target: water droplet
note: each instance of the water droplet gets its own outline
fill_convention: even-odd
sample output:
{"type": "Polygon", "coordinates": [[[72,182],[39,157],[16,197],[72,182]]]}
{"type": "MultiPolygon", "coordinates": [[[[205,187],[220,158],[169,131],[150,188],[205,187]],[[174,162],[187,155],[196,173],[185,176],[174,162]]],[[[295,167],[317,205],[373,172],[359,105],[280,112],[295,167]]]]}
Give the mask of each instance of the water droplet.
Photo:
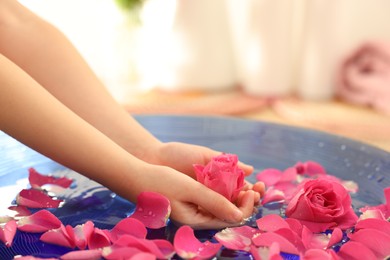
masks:
{"type": "Polygon", "coordinates": [[[151,212],[150,210],[148,213],[149,216],[152,216],[153,214],[152,210],[151,212]]]}
{"type": "Polygon", "coordinates": [[[139,212],[143,212],[143,208],[139,207],[138,210],[139,212]]]}

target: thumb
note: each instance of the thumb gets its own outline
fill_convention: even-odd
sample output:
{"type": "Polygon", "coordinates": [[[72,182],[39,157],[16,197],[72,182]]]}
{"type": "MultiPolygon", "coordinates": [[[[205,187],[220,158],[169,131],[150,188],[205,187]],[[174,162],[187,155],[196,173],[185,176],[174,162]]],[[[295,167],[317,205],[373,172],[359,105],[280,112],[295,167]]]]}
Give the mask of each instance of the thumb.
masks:
{"type": "Polygon", "coordinates": [[[239,223],[243,221],[243,212],[236,206],[222,195],[212,190],[205,186],[201,185],[201,195],[196,196],[194,202],[201,207],[211,214],[220,219],[227,222],[232,223],[239,223]]]}

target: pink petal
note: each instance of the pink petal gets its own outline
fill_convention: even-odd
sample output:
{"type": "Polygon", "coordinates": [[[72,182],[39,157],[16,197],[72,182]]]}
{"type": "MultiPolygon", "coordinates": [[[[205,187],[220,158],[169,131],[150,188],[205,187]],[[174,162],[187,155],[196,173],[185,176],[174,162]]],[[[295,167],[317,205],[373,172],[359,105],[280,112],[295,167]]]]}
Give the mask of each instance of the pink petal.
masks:
{"type": "Polygon", "coordinates": [[[282,228],[275,231],[273,232],[276,234],[281,236],[287,240],[292,244],[293,244],[298,251],[299,252],[303,252],[305,251],[305,247],[303,242],[302,239],[299,234],[295,233],[292,229],[288,228],[282,228]]]}
{"type": "Polygon", "coordinates": [[[131,259],[136,256],[140,254],[144,253],[148,254],[146,260],[147,258],[148,260],[151,254],[155,258],[150,258],[151,259],[156,259],[155,255],[146,251],[141,250],[135,247],[115,246],[109,246],[111,247],[107,247],[103,248],[102,253],[103,258],[108,260],[127,259],[131,259]]]}
{"type": "Polygon", "coordinates": [[[355,226],[355,231],[357,231],[361,229],[375,229],[383,232],[387,234],[390,234],[390,222],[389,222],[386,220],[377,219],[371,218],[373,219],[366,219],[358,221],[358,222],[355,226]]]}
{"type": "Polygon", "coordinates": [[[115,242],[121,235],[125,234],[132,235],[139,238],[146,238],[147,232],[147,230],[145,226],[142,222],[135,218],[131,218],[130,217],[123,219],[117,223],[111,231],[111,238],[112,242],[115,242]]]}
{"type": "Polygon", "coordinates": [[[74,234],[75,243],[76,247],[83,250],[87,247],[88,241],[91,235],[94,231],[94,223],[91,221],[87,221],[85,224],[79,225],[73,228],[74,234]]]}
{"type": "Polygon", "coordinates": [[[166,259],[170,257],[171,257],[173,250],[173,246],[169,247],[172,249],[168,250],[167,249],[167,244],[162,245],[161,242],[156,242],[156,240],[150,240],[138,238],[130,235],[122,235],[114,244],[115,248],[119,246],[120,247],[130,247],[135,248],[141,251],[142,252],[148,252],[154,254],[157,258],[162,259],[166,259]],[[163,246],[161,248],[158,246],[163,246]]]}
{"type": "Polygon", "coordinates": [[[29,181],[33,189],[34,188],[40,188],[42,185],[47,184],[52,184],[60,186],[64,188],[69,188],[72,183],[73,180],[68,178],[64,177],[57,178],[53,176],[49,176],[43,175],[38,172],[33,168],[29,168],[29,181]]]}
{"type": "Polygon", "coordinates": [[[156,239],[151,241],[157,246],[160,251],[167,259],[171,259],[174,254],[175,254],[175,250],[173,245],[172,244],[172,243],[167,240],[160,239],[156,239]]]}
{"type": "Polygon", "coordinates": [[[301,236],[303,228],[303,226],[300,221],[299,221],[296,219],[290,218],[286,218],[285,220],[288,224],[290,229],[295,233],[300,236],[301,236]]]}
{"type": "Polygon", "coordinates": [[[340,242],[341,242],[341,241],[343,237],[343,233],[341,229],[339,228],[335,228],[331,234],[329,242],[327,246],[327,248],[331,248],[334,245],[340,242]]]}
{"type": "Polygon", "coordinates": [[[54,244],[66,247],[72,248],[76,247],[75,246],[74,232],[72,227],[68,225],[67,227],[61,225],[61,227],[57,229],[54,229],[46,231],[45,233],[41,235],[40,240],[47,243],[54,244]]]}
{"type": "Polygon", "coordinates": [[[335,253],[333,252],[335,251],[326,251],[322,249],[309,249],[304,253],[303,260],[337,260],[339,259],[335,253]]]}
{"type": "Polygon", "coordinates": [[[361,209],[358,211],[364,212],[359,216],[359,220],[363,220],[372,218],[374,219],[385,220],[386,222],[386,219],[383,213],[382,214],[382,210],[376,209],[361,209]]]}
{"type": "Polygon", "coordinates": [[[283,259],[280,254],[280,251],[279,244],[275,242],[273,243],[272,243],[270,247],[258,247],[252,246],[251,249],[252,256],[253,256],[255,260],[283,260],[283,259]]]}
{"type": "Polygon", "coordinates": [[[14,216],[18,217],[31,215],[31,211],[26,207],[25,206],[21,206],[15,205],[17,206],[11,206],[7,208],[10,210],[12,210],[17,212],[18,213],[14,216]]]}
{"type": "Polygon", "coordinates": [[[111,245],[111,241],[109,235],[109,233],[101,229],[95,227],[93,231],[87,239],[88,247],[89,249],[93,249],[102,248],[111,245]]]}
{"type": "Polygon", "coordinates": [[[193,229],[191,227],[184,225],[179,228],[176,232],[174,239],[174,247],[178,255],[183,258],[188,259],[197,257],[203,259],[209,259],[216,255],[219,250],[222,246],[220,243],[212,243],[208,241],[202,243],[195,237],[193,229]]]}
{"type": "Polygon", "coordinates": [[[283,228],[289,228],[289,226],[287,222],[279,215],[275,214],[272,214],[264,216],[263,217],[256,220],[257,226],[261,231],[266,231],[264,232],[273,231],[283,228]]]}
{"type": "Polygon", "coordinates": [[[260,172],[256,175],[256,179],[259,181],[262,181],[268,187],[272,186],[278,182],[279,182],[280,179],[282,175],[282,173],[280,170],[272,168],[268,168],[260,172]]]}
{"type": "Polygon", "coordinates": [[[264,205],[268,203],[275,202],[281,202],[285,201],[285,194],[283,191],[273,188],[275,187],[271,187],[267,189],[263,197],[262,198],[262,204],[264,205]]]}
{"type": "Polygon", "coordinates": [[[147,228],[157,229],[165,226],[170,214],[171,209],[170,205],[170,201],[164,196],[158,193],[152,192],[141,192],[137,198],[137,202],[135,212],[129,217],[137,219],[143,223],[147,228]]]}
{"type": "Polygon", "coordinates": [[[23,218],[18,221],[18,229],[25,232],[38,233],[47,231],[52,229],[56,229],[60,227],[62,223],[61,222],[57,217],[50,212],[46,210],[41,210],[29,216],[23,218]]]}
{"type": "Polygon", "coordinates": [[[7,247],[11,247],[16,233],[17,228],[17,224],[15,220],[11,220],[5,224],[4,228],[0,227],[0,241],[2,241],[7,247]]]}
{"type": "Polygon", "coordinates": [[[381,231],[374,229],[360,229],[360,230],[349,235],[350,240],[362,243],[363,244],[372,251],[379,258],[383,259],[389,256],[390,254],[390,234],[387,234],[381,231]]]}
{"type": "Polygon", "coordinates": [[[219,232],[215,234],[215,237],[217,241],[227,248],[233,250],[238,250],[249,251],[251,248],[252,242],[252,238],[261,232],[257,229],[253,228],[249,226],[239,226],[241,227],[226,228],[219,232]]]}
{"type": "Polygon", "coordinates": [[[153,254],[145,252],[142,252],[138,253],[132,256],[129,260],[152,260],[156,259],[156,255],[155,257],[153,254]]]}
{"type": "Polygon", "coordinates": [[[378,259],[376,255],[367,247],[362,243],[353,241],[348,241],[348,242],[341,246],[341,247],[337,255],[343,259],[356,260],[361,260],[363,255],[365,260],[366,259],[378,259]]]}
{"type": "Polygon", "coordinates": [[[303,163],[299,162],[294,166],[297,170],[298,174],[300,174],[312,176],[317,175],[326,174],[326,171],[323,166],[316,162],[312,161],[307,161],[303,163]]]}
{"type": "Polygon", "coordinates": [[[41,190],[29,189],[23,189],[18,195],[16,199],[16,203],[20,206],[25,206],[31,208],[58,208],[62,200],[55,200],[53,199],[42,191],[41,190]]]}
{"type": "Polygon", "coordinates": [[[82,250],[72,251],[65,254],[60,257],[61,260],[79,260],[84,259],[93,260],[97,260],[101,259],[102,255],[102,250],[98,249],[95,249],[91,250],[82,250]]]}
{"type": "Polygon", "coordinates": [[[302,236],[302,240],[304,244],[307,249],[322,249],[327,248],[328,243],[329,245],[330,237],[323,233],[314,233],[309,230],[306,226],[303,227],[302,236]]]}
{"type": "Polygon", "coordinates": [[[299,252],[294,244],[293,244],[285,238],[282,236],[273,232],[267,232],[269,233],[264,233],[257,236],[252,239],[253,242],[255,246],[262,247],[266,246],[267,247],[271,246],[271,244],[275,242],[278,243],[282,252],[293,254],[299,254],[299,252]]]}

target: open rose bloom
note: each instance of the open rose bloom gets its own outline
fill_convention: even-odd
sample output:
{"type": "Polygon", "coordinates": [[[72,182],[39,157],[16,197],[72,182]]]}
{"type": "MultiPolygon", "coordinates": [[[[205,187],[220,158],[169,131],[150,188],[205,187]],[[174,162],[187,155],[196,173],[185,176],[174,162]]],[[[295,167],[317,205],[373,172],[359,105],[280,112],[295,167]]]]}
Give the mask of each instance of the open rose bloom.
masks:
{"type": "Polygon", "coordinates": [[[221,194],[228,199],[233,202],[236,200],[239,193],[244,186],[245,175],[242,169],[238,168],[238,159],[237,155],[231,154],[222,154],[213,158],[206,166],[195,164],[194,168],[196,175],[198,181],[208,187],[217,192],[221,194]]]}

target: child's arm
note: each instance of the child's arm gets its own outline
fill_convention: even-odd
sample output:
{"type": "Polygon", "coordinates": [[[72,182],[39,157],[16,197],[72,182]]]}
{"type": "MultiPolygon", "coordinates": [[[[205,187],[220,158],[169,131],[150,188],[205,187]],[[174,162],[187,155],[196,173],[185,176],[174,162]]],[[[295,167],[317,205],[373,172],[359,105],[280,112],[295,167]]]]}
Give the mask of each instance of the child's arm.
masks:
{"type": "MultiPolygon", "coordinates": [[[[0,52],[19,66],[66,106],[103,133],[127,151],[139,158],[150,163],[168,166],[192,176],[193,174],[192,163],[205,164],[213,157],[220,153],[204,147],[173,143],[162,143],[153,136],[135,121],[109,94],[105,88],[74,47],[60,31],[34,14],[15,0],[1,0],[0,5],[0,52]]],[[[248,175],[253,171],[252,167],[241,163],[241,166],[248,175]]]]}
{"type": "Polygon", "coordinates": [[[55,98],[28,75],[4,56],[0,55],[0,129],[4,131],[37,151],[82,174],[101,183],[125,198],[135,201],[137,195],[143,191],[153,191],[161,193],[170,199],[172,207],[172,218],[183,224],[188,224],[198,228],[219,228],[239,223],[243,217],[251,216],[255,198],[254,191],[247,191],[239,206],[240,210],[221,195],[212,191],[191,178],[170,168],[146,163],[133,156],[92,126],[79,117],[55,98]]]}

